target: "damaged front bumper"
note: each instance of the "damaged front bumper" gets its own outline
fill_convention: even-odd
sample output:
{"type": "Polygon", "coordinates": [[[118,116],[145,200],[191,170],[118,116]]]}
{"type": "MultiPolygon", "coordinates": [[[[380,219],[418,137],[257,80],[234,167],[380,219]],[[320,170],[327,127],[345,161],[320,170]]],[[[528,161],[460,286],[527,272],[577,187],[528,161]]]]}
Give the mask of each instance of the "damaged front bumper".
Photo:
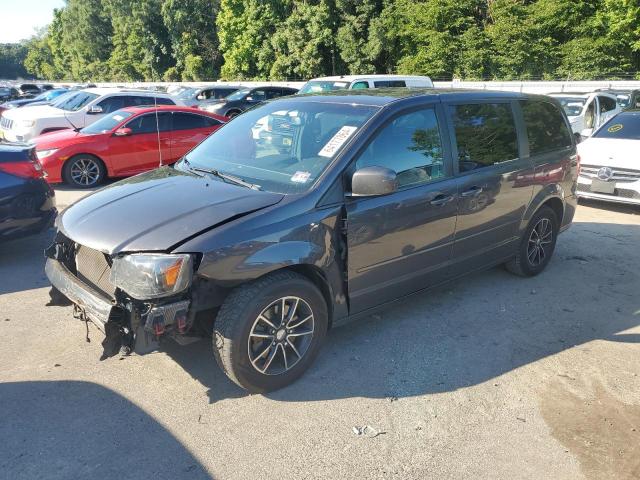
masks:
{"type": "MultiPolygon", "coordinates": [[[[137,301],[128,298],[112,299],[85,283],[72,272],[63,261],[56,259],[54,253],[46,259],[45,272],[52,285],[52,305],[68,304],[67,300],[74,304],[74,315],[84,321],[92,321],[104,334],[102,360],[121,353],[130,353],[145,354],[155,350],[159,347],[160,336],[182,336],[189,331],[193,323],[193,316],[189,310],[191,301],[187,298],[174,299],[161,304],[137,301]]],[[[118,297],[125,297],[121,293],[118,297]]]]}

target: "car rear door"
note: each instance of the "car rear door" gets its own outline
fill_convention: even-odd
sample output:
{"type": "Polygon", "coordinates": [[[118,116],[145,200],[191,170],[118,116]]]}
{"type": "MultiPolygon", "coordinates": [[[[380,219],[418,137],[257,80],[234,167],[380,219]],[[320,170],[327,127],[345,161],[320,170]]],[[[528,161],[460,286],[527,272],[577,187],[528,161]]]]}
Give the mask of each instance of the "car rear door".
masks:
{"type": "Polygon", "coordinates": [[[174,162],[180,159],[185,154],[203,140],[222,123],[210,117],[194,113],[180,112],[174,112],[171,136],[171,161],[174,162]]]}
{"type": "Polygon", "coordinates": [[[462,273],[494,263],[511,254],[514,243],[518,241],[518,229],[526,208],[532,197],[533,166],[525,151],[526,139],[523,133],[523,123],[519,106],[516,101],[454,102],[446,107],[453,137],[454,168],[458,185],[458,214],[452,257],[455,266],[452,270],[457,274],[462,273]]]}
{"type": "Polygon", "coordinates": [[[156,168],[163,164],[170,164],[171,150],[171,112],[156,112],[139,115],[128,122],[123,127],[131,129],[131,135],[121,136],[114,134],[109,138],[109,152],[110,162],[115,175],[131,175],[156,168]]]}
{"type": "Polygon", "coordinates": [[[456,180],[453,176],[447,132],[440,104],[432,104],[401,112],[391,118],[375,134],[356,160],[351,170],[369,166],[382,166],[396,171],[399,188],[397,192],[385,196],[352,198],[347,200],[347,244],[348,284],[351,312],[355,313],[437,283],[446,278],[446,267],[450,259],[455,227],[457,206],[456,195],[456,180]]]}

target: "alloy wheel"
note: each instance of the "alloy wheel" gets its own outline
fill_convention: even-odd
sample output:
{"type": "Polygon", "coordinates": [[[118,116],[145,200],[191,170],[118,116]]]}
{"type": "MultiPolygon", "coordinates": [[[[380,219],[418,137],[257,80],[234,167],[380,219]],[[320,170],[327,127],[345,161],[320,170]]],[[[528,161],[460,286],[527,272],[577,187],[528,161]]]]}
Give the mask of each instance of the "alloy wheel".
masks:
{"type": "Polygon", "coordinates": [[[70,170],[70,175],[74,183],[84,186],[90,186],[96,184],[100,177],[100,168],[96,160],[89,158],[80,158],[73,163],[70,170]]]}
{"type": "Polygon", "coordinates": [[[531,266],[536,267],[542,264],[549,255],[553,240],[553,226],[551,220],[547,218],[541,218],[536,224],[532,230],[529,239],[527,249],[527,257],[531,266]]]}
{"type": "Polygon", "coordinates": [[[274,301],[269,305],[258,315],[251,328],[248,340],[248,352],[250,361],[253,367],[259,372],[266,375],[277,375],[287,372],[292,368],[303,358],[312,342],[314,331],[314,317],[312,309],[304,299],[293,296],[287,296],[274,301]]]}

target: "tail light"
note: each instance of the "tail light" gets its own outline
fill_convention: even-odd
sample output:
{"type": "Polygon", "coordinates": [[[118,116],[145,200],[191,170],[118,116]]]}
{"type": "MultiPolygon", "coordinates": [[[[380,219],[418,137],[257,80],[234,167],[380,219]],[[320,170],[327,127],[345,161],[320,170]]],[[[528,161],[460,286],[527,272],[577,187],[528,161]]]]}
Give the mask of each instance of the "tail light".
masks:
{"type": "Polygon", "coordinates": [[[6,173],[22,178],[36,179],[41,178],[44,176],[42,168],[40,164],[37,160],[31,160],[29,161],[10,162],[4,163],[0,163],[0,171],[6,173]]]}

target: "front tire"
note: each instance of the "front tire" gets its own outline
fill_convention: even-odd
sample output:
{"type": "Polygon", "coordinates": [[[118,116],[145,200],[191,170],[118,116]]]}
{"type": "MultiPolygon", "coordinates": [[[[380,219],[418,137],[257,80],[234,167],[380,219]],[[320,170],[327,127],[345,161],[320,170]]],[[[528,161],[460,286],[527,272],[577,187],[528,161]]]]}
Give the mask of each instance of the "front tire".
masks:
{"type": "Polygon", "coordinates": [[[530,221],[524,233],[516,256],[505,265],[508,271],[520,276],[534,276],[539,274],[545,269],[551,258],[555,249],[556,242],[559,229],[559,221],[554,211],[549,207],[543,205],[534,215],[530,221]]]}
{"type": "Polygon", "coordinates": [[[73,157],[65,163],[62,174],[64,182],[74,187],[83,189],[90,188],[97,186],[103,182],[106,175],[106,169],[103,162],[98,158],[93,155],[87,154],[81,154],[73,157]]]}
{"type": "Polygon", "coordinates": [[[231,380],[242,388],[255,393],[263,393],[279,389],[294,382],[304,373],[314,360],[326,335],[328,324],[327,306],[322,294],[314,284],[297,273],[287,271],[274,273],[239,287],[232,291],[221,307],[214,324],[214,353],[217,363],[231,380]]]}

